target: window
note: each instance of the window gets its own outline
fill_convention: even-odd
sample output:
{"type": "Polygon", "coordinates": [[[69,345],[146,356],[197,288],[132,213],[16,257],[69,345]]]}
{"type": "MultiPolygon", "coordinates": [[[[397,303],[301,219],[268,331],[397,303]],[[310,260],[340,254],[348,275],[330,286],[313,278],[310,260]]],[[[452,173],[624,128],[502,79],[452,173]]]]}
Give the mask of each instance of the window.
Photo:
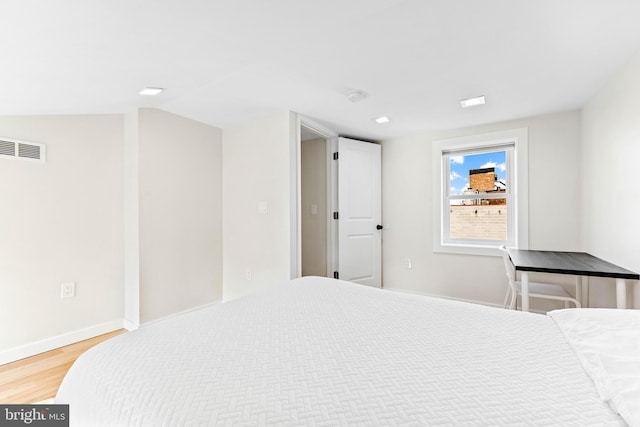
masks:
{"type": "Polygon", "coordinates": [[[527,128],[437,141],[433,142],[434,176],[434,251],[490,255],[497,254],[496,248],[500,245],[527,248],[527,128]]]}

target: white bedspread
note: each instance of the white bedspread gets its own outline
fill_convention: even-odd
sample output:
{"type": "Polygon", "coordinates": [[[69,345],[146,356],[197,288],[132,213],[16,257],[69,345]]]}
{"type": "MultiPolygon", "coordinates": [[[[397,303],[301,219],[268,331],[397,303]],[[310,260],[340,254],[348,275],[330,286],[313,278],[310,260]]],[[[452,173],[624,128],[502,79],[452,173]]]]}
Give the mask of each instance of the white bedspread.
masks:
{"type": "Polygon", "coordinates": [[[582,363],[584,368],[594,381],[602,399],[606,401],[632,426],[640,426],[640,310],[594,309],[581,310],[560,310],[549,313],[561,329],[582,363]]]}
{"type": "Polygon", "coordinates": [[[303,278],[269,290],[147,326],[103,343],[81,356],[66,376],[56,398],[56,403],[70,403],[70,424],[80,426],[169,426],[202,425],[242,426],[429,425],[534,425],[591,426],[625,425],[619,416],[603,401],[559,329],[550,317],[375,289],[329,279],[303,278]]]}

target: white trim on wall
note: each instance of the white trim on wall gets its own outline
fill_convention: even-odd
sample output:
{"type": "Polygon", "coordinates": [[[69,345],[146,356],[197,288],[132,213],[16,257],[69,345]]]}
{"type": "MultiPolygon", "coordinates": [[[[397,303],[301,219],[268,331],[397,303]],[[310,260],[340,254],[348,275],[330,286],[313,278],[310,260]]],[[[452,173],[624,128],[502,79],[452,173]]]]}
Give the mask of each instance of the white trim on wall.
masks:
{"type": "Polygon", "coordinates": [[[442,155],[444,150],[474,148],[486,146],[492,146],[509,142],[513,142],[515,148],[514,155],[515,174],[510,175],[516,182],[508,184],[516,189],[513,195],[513,199],[516,212],[515,247],[521,249],[528,249],[528,199],[528,127],[507,130],[432,141],[433,199],[434,212],[433,221],[433,252],[477,255],[500,256],[500,252],[497,248],[498,244],[493,245],[475,244],[450,244],[443,241],[443,176],[442,155]]]}
{"type": "Polygon", "coordinates": [[[123,328],[129,331],[136,330],[141,326],[145,326],[188,313],[204,309],[221,303],[221,301],[216,301],[205,304],[175,313],[146,323],[142,325],[135,324],[125,319],[112,321],[75,331],[48,338],[28,344],[10,349],[0,352],[0,365],[13,362],[22,359],[72,344],[123,328]]]}
{"type": "MultiPolygon", "coordinates": [[[[396,292],[423,296],[432,298],[443,299],[465,303],[503,309],[503,304],[491,303],[486,301],[467,299],[454,297],[431,293],[414,291],[398,288],[384,288],[385,292],[386,291],[396,292]]],[[[534,309],[529,311],[533,313],[544,314],[548,312],[544,310],[534,309]]]]}
{"type": "Polygon", "coordinates": [[[205,309],[222,303],[222,300],[216,301],[201,305],[174,313],[167,316],[144,323],[142,327],[160,322],[183,315],[189,313],[205,309]]]}
{"type": "MultiPolygon", "coordinates": [[[[292,265],[294,261],[298,264],[297,276],[291,276],[294,278],[301,276],[301,187],[301,142],[300,127],[304,126],[327,140],[327,154],[329,159],[337,146],[338,133],[316,122],[310,118],[296,113],[297,132],[297,136],[295,145],[297,166],[294,179],[297,184],[296,193],[292,195],[292,203],[295,203],[297,215],[295,219],[296,228],[298,232],[296,236],[292,234],[291,248],[296,248],[296,253],[292,255],[292,265]]],[[[332,213],[337,205],[333,203],[334,195],[337,201],[337,196],[334,190],[333,161],[327,160],[327,219],[328,223],[327,228],[327,277],[332,277],[335,270],[336,263],[334,259],[337,252],[337,231],[336,226],[332,220],[332,213]]]]}
{"type": "Polygon", "coordinates": [[[326,257],[327,277],[333,277],[333,272],[337,270],[337,254],[338,246],[337,221],[333,220],[333,212],[337,210],[337,168],[333,158],[333,153],[337,151],[337,146],[338,136],[326,140],[326,187],[327,191],[326,210],[327,225],[326,230],[327,235],[326,237],[327,241],[326,248],[327,252],[326,257]]]}
{"type": "Polygon", "coordinates": [[[128,331],[132,331],[137,329],[141,326],[139,324],[131,322],[131,321],[125,318],[123,321],[124,330],[125,329],[128,331]]]}
{"type": "Polygon", "coordinates": [[[290,128],[292,123],[294,124],[290,136],[290,213],[290,279],[301,277],[302,273],[302,261],[301,238],[302,234],[301,213],[301,120],[299,115],[295,113],[291,113],[290,128]]]}
{"type": "Polygon", "coordinates": [[[18,360],[72,344],[104,334],[123,328],[124,324],[122,319],[120,319],[93,326],[59,335],[7,350],[0,353],[0,365],[13,362],[18,360]]]}
{"type": "Polygon", "coordinates": [[[136,109],[124,115],[124,216],[125,220],[124,225],[124,310],[125,326],[127,330],[135,330],[140,324],[140,224],[139,203],[140,196],[139,189],[140,184],[139,173],[139,110],[136,109]]]}

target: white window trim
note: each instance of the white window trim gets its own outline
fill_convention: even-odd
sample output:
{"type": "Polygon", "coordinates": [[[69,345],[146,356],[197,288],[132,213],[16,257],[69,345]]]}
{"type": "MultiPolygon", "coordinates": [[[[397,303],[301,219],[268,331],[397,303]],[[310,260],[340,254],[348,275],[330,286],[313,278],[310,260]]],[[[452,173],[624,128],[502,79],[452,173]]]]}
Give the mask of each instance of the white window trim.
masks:
{"type": "Polygon", "coordinates": [[[432,148],[433,198],[434,219],[433,224],[433,252],[495,256],[500,256],[500,252],[497,247],[500,243],[490,242],[485,243],[477,242],[472,243],[466,242],[448,243],[444,241],[444,221],[445,181],[448,168],[443,162],[443,151],[480,148],[488,146],[510,143],[514,143],[513,160],[515,171],[511,171],[513,184],[509,184],[513,190],[512,202],[515,209],[514,216],[517,225],[511,229],[515,231],[514,246],[521,249],[528,249],[528,127],[509,130],[433,141],[432,148]]]}

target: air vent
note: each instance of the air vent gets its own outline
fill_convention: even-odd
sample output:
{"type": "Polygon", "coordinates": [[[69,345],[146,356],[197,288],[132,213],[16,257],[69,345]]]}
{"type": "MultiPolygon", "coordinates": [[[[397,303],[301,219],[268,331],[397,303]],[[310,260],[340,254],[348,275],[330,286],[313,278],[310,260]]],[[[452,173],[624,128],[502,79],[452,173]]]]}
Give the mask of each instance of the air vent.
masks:
{"type": "Polygon", "coordinates": [[[0,155],[5,156],[10,156],[14,157],[16,154],[16,144],[12,142],[1,140],[0,141],[0,155]]]}
{"type": "Polygon", "coordinates": [[[45,162],[45,145],[21,141],[14,140],[6,138],[0,138],[0,158],[7,158],[27,160],[32,161],[45,162]]]}
{"type": "Polygon", "coordinates": [[[41,156],[41,147],[36,145],[20,143],[18,145],[18,157],[25,158],[35,159],[40,160],[41,156]]]}

